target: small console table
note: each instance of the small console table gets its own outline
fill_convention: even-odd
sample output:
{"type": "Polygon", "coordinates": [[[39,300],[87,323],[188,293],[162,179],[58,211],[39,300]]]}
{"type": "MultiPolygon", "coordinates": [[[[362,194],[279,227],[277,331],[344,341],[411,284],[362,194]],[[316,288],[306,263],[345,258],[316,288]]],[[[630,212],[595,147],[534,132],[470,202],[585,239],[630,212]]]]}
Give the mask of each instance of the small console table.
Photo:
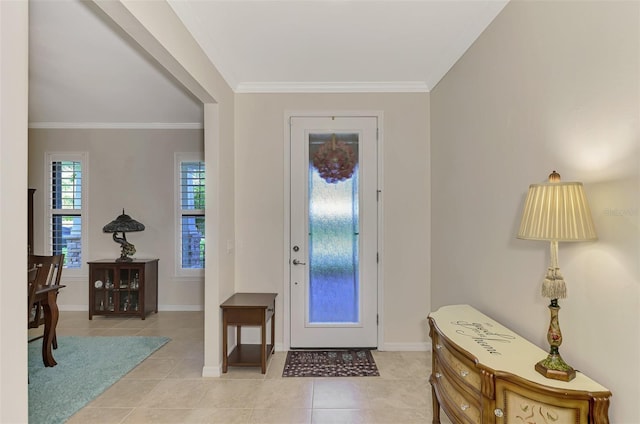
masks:
{"type": "Polygon", "coordinates": [[[277,293],[236,293],[220,305],[223,316],[222,348],[223,364],[222,372],[226,373],[229,366],[260,366],[262,374],[266,373],[267,358],[273,353],[275,344],[275,300],[277,293]],[[261,326],[261,344],[241,344],[241,330],[241,326],[261,326]],[[228,326],[236,326],[236,347],[228,355],[228,326]],[[271,319],[271,338],[269,345],[266,341],[266,324],[271,319]]]}
{"type": "Polygon", "coordinates": [[[547,356],[546,352],[500,324],[467,305],[453,305],[443,307],[429,315],[430,334],[432,342],[432,373],[430,377],[433,401],[433,423],[439,424],[441,407],[454,423],[463,424],[520,424],[525,422],[532,424],[560,423],[583,424],[609,424],[608,414],[611,392],[579,371],[570,383],[546,378],[533,369],[536,363],[547,356]]]}

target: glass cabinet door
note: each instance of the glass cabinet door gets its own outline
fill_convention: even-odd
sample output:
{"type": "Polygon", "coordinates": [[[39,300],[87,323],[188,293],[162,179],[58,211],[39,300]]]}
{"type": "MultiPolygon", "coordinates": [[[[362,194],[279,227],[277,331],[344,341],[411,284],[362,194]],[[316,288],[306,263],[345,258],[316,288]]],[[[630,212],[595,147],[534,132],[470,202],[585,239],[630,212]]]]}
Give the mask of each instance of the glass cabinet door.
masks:
{"type": "Polygon", "coordinates": [[[115,289],[115,277],[113,268],[102,267],[100,268],[95,268],[92,273],[93,277],[94,292],[93,299],[93,306],[94,310],[99,312],[106,311],[114,311],[116,302],[115,298],[116,294],[115,289]]]}
{"type": "Polygon", "coordinates": [[[119,271],[119,287],[118,310],[122,312],[130,312],[139,310],[140,269],[138,267],[122,267],[119,271]]]}

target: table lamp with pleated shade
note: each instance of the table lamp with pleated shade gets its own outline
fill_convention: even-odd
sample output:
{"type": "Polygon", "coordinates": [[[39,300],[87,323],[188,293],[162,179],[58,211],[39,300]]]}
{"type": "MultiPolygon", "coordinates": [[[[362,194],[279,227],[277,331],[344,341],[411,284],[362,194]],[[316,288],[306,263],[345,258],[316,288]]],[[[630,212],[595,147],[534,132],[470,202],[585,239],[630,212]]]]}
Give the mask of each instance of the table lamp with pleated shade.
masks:
{"type": "Polygon", "coordinates": [[[551,320],[547,335],[547,339],[550,345],[550,352],[547,358],[537,363],[534,369],[549,378],[568,381],[575,377],[575,370],[564,361],[558,352],[562,339],[558,318],[558,299],[567,297],[566,284],[560,272],[558,264],[558,242],[592,241],[597,239],[596,233],[582,183],[576,182],[561,182],[559,174],[554,170],[549,176],[549,182],[530,185],[517,238],[521,239],[550,241],[551,262],[542,285],[542,295],[550,299],[551,320]]]}

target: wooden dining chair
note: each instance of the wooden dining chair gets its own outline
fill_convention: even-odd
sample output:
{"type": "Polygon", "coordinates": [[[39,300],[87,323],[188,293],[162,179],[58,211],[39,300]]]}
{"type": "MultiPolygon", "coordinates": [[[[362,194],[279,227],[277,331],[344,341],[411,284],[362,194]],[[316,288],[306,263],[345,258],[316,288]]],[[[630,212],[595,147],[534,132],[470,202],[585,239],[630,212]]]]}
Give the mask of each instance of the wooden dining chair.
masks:
{"type": "MultiPolygon", "coordinates": [[[[29,308],[29,319],[28,328],[36,328],[44,324],[44,317],[43,306],[37,301],[32,301],[32,289],[34,294],[38,287],[55,286],[61,285],[60,284],[64,260],[64,254],[50,256],[34,255],[29,255],[29,265],[30,269],[35,268],[37,271],[34,280],[35,284],[30,289],[29,308]]],[[[57,350],[57,338],[54,333],[53,344],[53,348],[57,350]]],[[[44,336],[38,336],[28,340],[30,342],[41,338],[44,336]]]]}
{"type": "MultiPolygon", "coordinates": [[[[28,300],[27,304],[28,310],[28,328],[31,328],[32,315],[34,307],[35,299],[35,294],[38,284],[37,280],[39,271],[42,267],[34,265],[30,265],[28,271],[28,300]]],[[[43,278],[43,275],[40,276],[43,278]]]]}

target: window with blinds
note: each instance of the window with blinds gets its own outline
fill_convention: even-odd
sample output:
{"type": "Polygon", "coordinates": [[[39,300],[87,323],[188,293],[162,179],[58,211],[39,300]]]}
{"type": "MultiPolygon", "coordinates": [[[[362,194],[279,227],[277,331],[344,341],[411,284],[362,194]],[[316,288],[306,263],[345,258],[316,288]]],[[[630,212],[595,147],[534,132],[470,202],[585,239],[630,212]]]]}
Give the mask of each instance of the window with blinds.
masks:
{"type": "Polygon", "coordinates": [[[49,216],[49,250],[52,255],[64,254],[64,268],[80,269],[82,265],[83,231],[83,163],[82,157],[78,155],[49,155],[49,200],[48,204],[49,216]]]}
{"type": "Polygon", "coordinates": [[[203,269],[205,265],[205,166],[202,160],[179,160],[179,214],[180,262],[181,269],[203,269]]]}

